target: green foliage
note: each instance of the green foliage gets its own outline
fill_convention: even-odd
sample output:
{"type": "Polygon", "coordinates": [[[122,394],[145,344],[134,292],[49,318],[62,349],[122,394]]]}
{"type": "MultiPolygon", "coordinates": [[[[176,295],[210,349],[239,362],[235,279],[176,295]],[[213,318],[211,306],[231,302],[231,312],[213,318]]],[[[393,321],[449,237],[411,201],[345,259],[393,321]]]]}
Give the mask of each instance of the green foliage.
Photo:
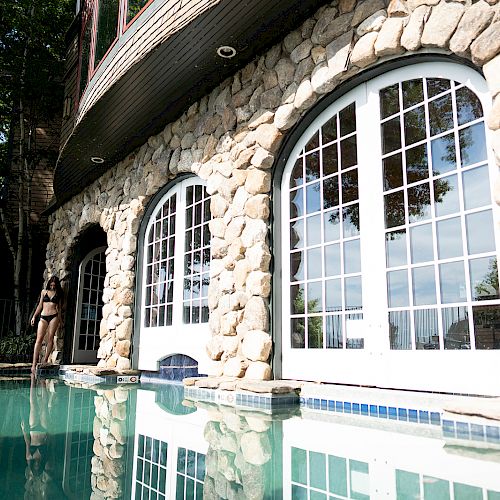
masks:
{"type": "Polygon", "coordinates": [[[28,129],[33,123],[49,120],[62,109],[62,78],[64,71],[65,40],[64,35],[71,22],[74,0],[45,0],[41,2],[33,0],[0,0],[1,21],[0,27],[0,177],[9,171],[8,143],[11,130],[16,124],[19,102],[22,97],[28,112],[26,118],[28,129]]]}
{"type": "Polygon", "coordinates": [[[12,363],[19,362],[27,362],[31,360],[31,358],[35,341],[36,335],[35,333],[26,333],[22,335],[16,335],[12,333],[0,339],[0,362],[8,362],[12,363]]]}

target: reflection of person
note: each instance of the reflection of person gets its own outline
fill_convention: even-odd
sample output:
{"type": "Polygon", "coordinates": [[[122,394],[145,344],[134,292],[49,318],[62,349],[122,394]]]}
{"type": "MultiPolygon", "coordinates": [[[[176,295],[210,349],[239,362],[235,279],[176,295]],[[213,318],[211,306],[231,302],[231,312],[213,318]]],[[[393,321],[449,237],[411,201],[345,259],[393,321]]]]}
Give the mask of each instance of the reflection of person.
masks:
{"type": "Polygon", "coordinates": [[[31,379],[29,416],[25,413],[22,418],[21,425],[25,443],[25,453],[27,464],[26,471],[25,498],[34,499],[52,497],[54,487],[51,475],[50,444],[50,437],[48,432],[50,399],[52,395],[48,390],[47,385],[48,381],[42,379],[37,381],[32,373],[31,379]]]}
{"type": "Polygon", "coordinates": [[[46,349],[43,362],[46,363],[52,351],[54,336],[61,322],[61,305],[63,296],[63,292],[59,280],[56,276],[52,276],[48,281],[45,289],[41,291],[39,303],[31,320],[31,325],[34,326],[36,316],[40,313],[40,320],[38,324],[36,341],[35,344],[31,372],[35,372],[43,341],[46,335],[47,337],[46,349]]]}

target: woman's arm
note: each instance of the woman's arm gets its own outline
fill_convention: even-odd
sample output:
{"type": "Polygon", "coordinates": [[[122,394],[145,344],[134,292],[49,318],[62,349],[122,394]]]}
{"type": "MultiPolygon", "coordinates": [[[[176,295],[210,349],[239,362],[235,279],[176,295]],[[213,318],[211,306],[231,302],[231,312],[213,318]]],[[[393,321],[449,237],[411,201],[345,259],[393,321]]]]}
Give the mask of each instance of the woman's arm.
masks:
{"type": "Polygon", "coordinates": [[[35,320],[35,319],[42,310],[43,306],[43,295],[44,291],[42,290],[40,294],[40,299],[37,307],[31,319],[31,326],[34,326],[35,320]]]}

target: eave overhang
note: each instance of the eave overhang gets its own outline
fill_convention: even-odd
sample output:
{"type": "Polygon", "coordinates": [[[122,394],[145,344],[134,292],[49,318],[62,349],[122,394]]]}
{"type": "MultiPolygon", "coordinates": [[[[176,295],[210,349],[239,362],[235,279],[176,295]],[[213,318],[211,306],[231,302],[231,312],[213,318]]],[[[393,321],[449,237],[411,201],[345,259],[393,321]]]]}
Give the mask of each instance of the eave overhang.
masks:
{"type": "Polygon", "coordinates": [[[322,4],[325,0],[222,0],[214,7],[198,16],[188,25],[170,37],[133,66],[86,112],[61,150],[54,177],[54,187],[55,199],[46,212],[52,212],[98,178],[114,165],[140,146],[151,136],[159,132],[168,123],[175,120],[191,104],[210,92],[217,85],[282,38],[286,34],[297,27],[322,4]],[[228,44],[237,50],[236,56],[230,60],[217,56],[217,47],[228,44]],[[92,163],[91,156],[105,159],[102,164],[92,163]]]}

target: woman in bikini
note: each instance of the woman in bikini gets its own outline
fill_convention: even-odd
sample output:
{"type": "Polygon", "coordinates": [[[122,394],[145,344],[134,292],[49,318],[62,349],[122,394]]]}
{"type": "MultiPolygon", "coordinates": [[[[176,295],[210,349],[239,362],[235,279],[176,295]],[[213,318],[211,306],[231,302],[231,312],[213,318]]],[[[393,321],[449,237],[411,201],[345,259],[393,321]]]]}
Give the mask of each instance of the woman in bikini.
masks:
{"type": "Polygon", "coordinates": [[[45,289],[41,291],[39,303],[31,320],[31,325],[34,326],[36,317],[40,314],[40,321],[38,322],[37,335],[34,349],[32,366],[31,371],[35,373],[38,360],[44,338],[47,334],[47,341],[45,355],[42,363],[46,363],[52,351],[54,336],[57,329],[61,322],[61,305],[63,294],[59,279],[54,275],[48,281],[45,289]]]}

